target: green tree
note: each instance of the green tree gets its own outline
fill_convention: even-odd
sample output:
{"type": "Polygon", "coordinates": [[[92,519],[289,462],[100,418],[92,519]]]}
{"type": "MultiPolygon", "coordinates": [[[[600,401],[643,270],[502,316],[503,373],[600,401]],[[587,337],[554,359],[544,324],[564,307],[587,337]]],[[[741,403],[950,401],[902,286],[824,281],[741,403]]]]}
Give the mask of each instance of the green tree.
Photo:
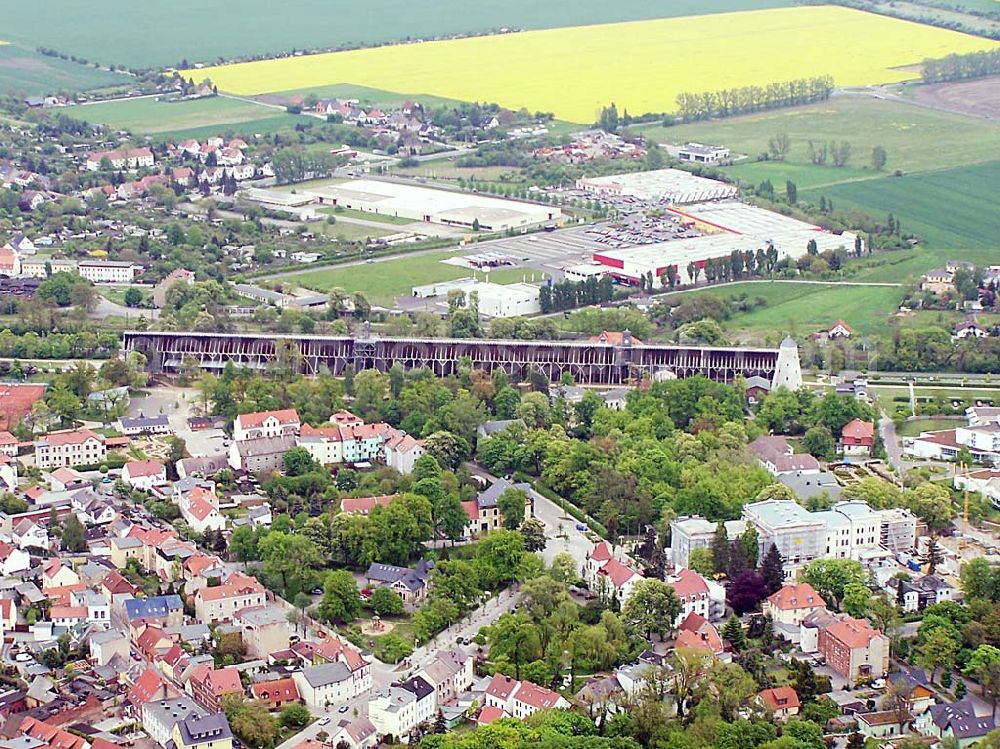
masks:
{"type": "Polygon", "coordinates": [[[714,574],[714,561],[711,549],[707,547],[701,547],[690,550],[688,560],[688,567],[698,573],[704,576],[710,576],[714,574]]]}
{"type": "Polygon", "coordinates": [[[75,553],[84,551],[87,547],[85,536],[85,530],[77,517],[74,513],[69,513],[66,518],[63,524],[61,538],[61,546],[64,550],[75,553]]]}
{"type": "Polygon", "coordinates": [[[656,633],[662,638],[673,629],[682,609],[679,599],[671,586],[659,580],[649,578],[640,581],[634,586],[622,610],[622,617],[626,624],[650,638],[656,633]]]}
{"type": "Polygon", "coordinates": [[[402,614],[404,610],[404,605],[400,596],[394,591],[387,587],[381,586],[373,590],[369,600],[369,604],[373,611],[381,616],[395,615],[402,614]]]}
{"type": "Polygon", "coordinates": [[[865,573],[860,563],[856,561],[847,559],[818,559],[808,564],[804,569],[803,578],[830,604],[837,608],[844,597],[845,591],[850,583],[865,584],[865,573]]]}
{"type": "Polygon", "coordinates": [[[311,714],[305,705],[298,703],[293,703],[286,706],[280,711],[279,718],[281,725],[286,727],[301,728],[308,724],[312,718],[311,714]]]}
{"type": "Polygon", "coordinates": [[[869,603],[872,598],[872,594],[868,587],[862,583],[852,582],[844,586],[844,592],[841,607],[843,611],[856,618],[866,618],[868,614],[869,603]]]}
{"type": "Polygon", "coordinates": [[[923,640],[922,644],[918,647],[917,664],[926,669],[930,672],[930,681],[933,682],[939,668],[949,672],[954,666],[958,648],[958,644],[952,635],[944,628],[936,628],[931,630],[923,640]]]}
{"type": "Polygon", "coordinates": [[[143,300],[142,292],[137,288],[133,287],[129,287],[124,294],[124,302],[127,307],[134,308],[140,306],[143,300]]]}
{"type": "Polygon", "coordinates": [[[525,512],[529,501],[526,493],[520,489],[510,488],[504,491],[497,500],[497,507],[503,520],[503,526],[509,530],[515,530],[525,521],[525,512]]]}
{"type": "Polygon", "coordinates": [[[457,494],[449,493],[443,497],[437,508],[436,517],[437,528],[446,538],[454,542],[464,537],[469,522],[469,518],[457,494]]]}
{"type": "Polygon", "coordinates": [[[873,146],[871,157],[871,161],[873,168],[877,171],[881,171],[886,166],[887,160],[887,153],[885,148],[879,145],[873,146]]]}
{"type": "Polygon", "coordinates": [[[741,623],[738,617],[734,613],[727,621],[721,633],[723,638],[729,642],[737,653],[741,652],[746,648],[747,640],[741,623]]]}
{"type": "Polygon", "coordinates": [[[361,615],[362,603],[359,590],[352,574],[346,570],[336,570],[328,573],[325,580],[323,597],[318,607],[319,618],[326,622],[348,624],[361,615]]]}
{"type": "Polygon", "coordinates": [[[904,493],[904,502],[909,509],[926,523],[932,532],[938,532],[948,527],[955,515],[951,494],[948,489],[942,486],[928,482],[921,485],[904,493]]]}
{"type": "Polygon", "coordinates": [[[317,469],[318,466],[308,451],[303,447],[293,447],[285,453],[283,460],[283,465],[286,475],[291,476],[300,476],[317,469]]]}

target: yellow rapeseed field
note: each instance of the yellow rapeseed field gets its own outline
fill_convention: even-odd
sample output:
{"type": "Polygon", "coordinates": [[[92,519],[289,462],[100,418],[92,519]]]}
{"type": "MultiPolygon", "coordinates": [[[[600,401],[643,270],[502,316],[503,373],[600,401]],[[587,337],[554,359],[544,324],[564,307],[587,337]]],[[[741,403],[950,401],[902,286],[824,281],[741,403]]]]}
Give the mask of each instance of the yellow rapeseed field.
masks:
{"type": "Polygon", "coordinates": [[[510,108],[554,112],[561,120],[593,122],[601,107],[612,102],[634,114],[675,110],[676,94],[775,82],[830,74],[839,87],[903,81],[917,76],[914,66],[926,58],[993,48],[998,43],[972,36],[840,7],[808,6],[534,31],[514,34],[393,46],[207,68],[183,73],[199,80],[207,74],[222,91],[245,95],[314,88],[341,82],[410,95],[433,95],[465,101],[493,101],[510,108]]]}

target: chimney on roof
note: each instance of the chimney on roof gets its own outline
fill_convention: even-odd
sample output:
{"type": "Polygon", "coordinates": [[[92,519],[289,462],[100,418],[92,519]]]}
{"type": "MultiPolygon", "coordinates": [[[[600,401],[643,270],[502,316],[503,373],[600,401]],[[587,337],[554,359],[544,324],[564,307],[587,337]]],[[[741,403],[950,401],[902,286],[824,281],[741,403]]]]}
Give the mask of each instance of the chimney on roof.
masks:
{"type": "Polygon", "coordinates": [[[632,343],[632,335],[630,330],[626,328],[622,334],[622,341],[623,345],[630,346],[632,343]]]}

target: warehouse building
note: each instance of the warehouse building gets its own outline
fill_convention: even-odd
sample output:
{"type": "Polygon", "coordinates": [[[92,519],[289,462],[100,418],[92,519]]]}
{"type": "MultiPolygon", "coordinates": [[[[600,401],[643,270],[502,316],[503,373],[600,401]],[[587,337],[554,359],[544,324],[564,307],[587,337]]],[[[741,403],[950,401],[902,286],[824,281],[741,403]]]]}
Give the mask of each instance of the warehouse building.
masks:
{"type": "Polygon", "coordinates": [[[478,307],[480,315],[486,317],[511,317],[535,314],[540,313],[540,290],[538,286],[526,283],[517,283],[505,285],[479,281],[473,278],[466,278],[450,281],[445,281],[412,288],[412,297],[424,299],[439,298],[442,312],[446,311],[446,296],[453,290],[462,291],[468,300],[469,295],[475,293],[478,298],[478,307]]]}
{"type": "Polygon", "coordinates": [[[305,193],[324,205],[469,229],[479,228],[484,231],[503,231],[529,228],[543,224],[562,221],[561,211],[554,207],[469,193],[372,180],[356,180],[310,189],[305,193]]]}
{"type": "Polygon", "coordinates": [[[738,193],[737,187],[726,183],[697,176],[685,171],[676,169],[664,169],[650,171],[590,178],[581,178],[576,181],[576,188],[603,197],[629,197],[652,203],[687,204],[734,198],[738,193]]]}
{"type": "Polygon", "coordinates": [[[806,253],[810,240],[815,240],[819,252],[841,248],[853,251],[856,239],[853,233],[834,234],[817,226],[757,207],[734,201],[723,201],[716,203],[695,204],[682,208],[670,208],[686,225],[706,233],[701,236],[672,240],[625,249],[609,250],[594,253],[593,260],[603,265],[612,276],[624,283],[638,284],[641,277],[652,274],[656,285],[669,266],[674,265],[680,284],[694,283],[687,270],[692,263],[702,270],[709,259],[729,258],[733,250],[756,252],[773,244],[780,258],[797,259],[806,253]]]}

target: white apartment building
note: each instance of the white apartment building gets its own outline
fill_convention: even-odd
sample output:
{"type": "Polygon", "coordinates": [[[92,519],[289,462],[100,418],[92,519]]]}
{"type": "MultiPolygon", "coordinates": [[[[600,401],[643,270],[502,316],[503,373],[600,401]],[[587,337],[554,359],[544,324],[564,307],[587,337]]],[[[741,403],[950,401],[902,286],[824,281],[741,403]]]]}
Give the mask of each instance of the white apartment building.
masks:
{"type": "Polygon", "coordinates": [[[95,465],[103,462],[108,457],[104,437],[88,429],[52,433],[44,436],[35,442],[36,465],[43,469],[56,468],[62,466],[95,465]]]}
{"type": "Polygon", "coordinates": [[[232,620],[236,612],[241,609],[266,605],[266,597],[264,587],[254,578],[234,572],[223,585],[201,588],[195,593],[195,609],[198,620],[206,624],[232,620]]]}
{"type": "Polygon", "coordinates": [[[77,271],[79,275],[95,284],[130,284],[134,282],[137,274],[142,271],[142,266],[135,263],[103,260],[84,260],[77,263],[77,271]]]}
{"type": "Polygon", "coordinates": [[[369,702],[369,718],[375,726],[379,735],[391,735],[401,741],[406,741],[408,735],[415,727],[433,720],[438,708],[435,690],[431,684],[421,676],[417,675],[406,681],[391,686],[369,702]]]}
{"type": "Polygon", "coordinates": [[[881,517],[878,511],[873,510],[865,501],[844,501],[836,504],[833,509],[812,514],[826,521],[827,533],[826,558],[844,558],[857,559],[861,551],[877,549],[881,542],[881,517]]]}
{"type": "Polygon", "coordinates": [[[283,409],[274,411],[239,414],[234,421],[233,434],[234,441],[243,441],[252,439],[269,438],[298,434],[301,423],[298,415],[295,409],[283,409]]]}

